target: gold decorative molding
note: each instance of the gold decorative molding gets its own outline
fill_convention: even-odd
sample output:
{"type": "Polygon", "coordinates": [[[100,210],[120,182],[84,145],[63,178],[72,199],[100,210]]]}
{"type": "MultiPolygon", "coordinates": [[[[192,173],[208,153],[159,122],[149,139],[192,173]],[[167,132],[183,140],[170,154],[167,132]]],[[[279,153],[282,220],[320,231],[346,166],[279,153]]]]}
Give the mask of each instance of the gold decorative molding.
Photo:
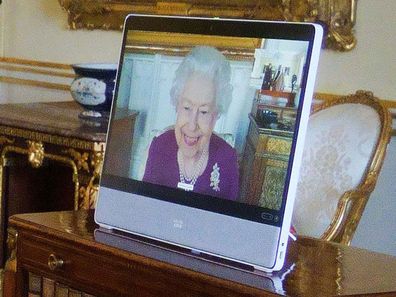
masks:
{"type": "Polygon", "coordinates": [[[18,235],[17,231],[13,228],[8,228],[7,233],[7,249],[9,253],[9,256],[7,260],[4,268],[5,272],[16,273],[17,269],[17,261],[16,252],[18,235]]]}
{"type": "Polygon", "coordinates": [[[102,171],[103,164],[104,160],[104,147],[102,147],[102,148],[91,153],[91,166],[93,169],[93,174],[94,178],[99,178],[102,171]]]}
{"type": "Polygon", "coordinates": [[[78,190],[78,209],[85,209],[94,208],[96,203],[96,199],[99,187],[99,181],[102,170],[103,163],[104,159],[104,145],[98,145],[94,150],[89,153],[87,152],[80,152],[74,149],[69,149],[62,152],[68,154],[73,158],[77,168],[79,171],[83,170],[90,174],[89,180],[83,181],[83,177],[79,175],[80,181],[80,186],[78,190]]]}
{"type": "Polygon", "coordinates": [[[86,152],[81,153],[77,151],[74,149],[67,149],[69,150],[65,150],[64,153],[69,154],[71,155],[76,163],[77,168],[79,169],[83,169],[88,172],[89,172],[89,168],[88,161],[89,154],[86,152]]]}
{"type": "Polygon", "coordinates": [[[40,81],[34,80],[17,78],[4,76],[0,76],[0,82],[8,83],[13,84],[27,85],[32,86],[45,88],[52,89],[68,91],[70,90],[70,86],[69,85],[53,83],[40,81]]]}
{"type": "Polygon", "coordinates": [[[0,62],[0,69],[9,70],[7,71],[30,73],[45,75],[55,76],[62,77],[75,78],[75,74],[71,73],[62,72],[47,70],[38,69],[29,67],[19,66],[10,65],[6,64],[1,64],[0,62]]]}
{"type": "Polygon", "coordinates": [[[0,145],[9,144],[11,144],[15,142],[15,139],[8,138],[3,136],[0,136],[0,145]]]}
{"type": "Polygon", "coordinates": [[[66,82],[73,79],[75,75],[72,69],[71,65],[66,64],[32,60],[23,59],[11,57],[0,57],[0,69],[6,70],[7,75],[0,75],[0,82],[12,84],[17,84],[64,91],[70,91],[70,84],[64,83],[54,83],[55,78],[60,79],[66,82]],[[29,74],[29,80],[21,76],[21,74],[29,74]],[[37,75],[37,79],[31,79],[36,75],[37,75]]]}
{"type": "Polygon", "coordinates": [[[72,70],[72,69],[71,65],[67,64],[53,62],[34,60],[25,59],[13,57],[0,57],[0,63],[4,63],[20,65],[32,66],[37,67],[50,68],[64,70],[72,70]]]}
{"type": "Polygon", "coordinates": [[[100,149],[91,153],[91,166],[93,169],[92,176],[89,182],[85,192],[88,197],[87,197],[82,201],[89,201],[90,205],[84,207],[93,208],[95,207],[96,203],[97,194],[99,190],[99,182],[103,166],[104,160],[104,147],[101,147],[100,149]]]}
{"type": "Polygon", "coordinates": [[[42,142],[36,142],[28,140],[27,142],[28,148],[28,160],[32,166],[32,167],[37,168],[41,167],[42,164],[44,159],[44,146],[42,142]]]}
{"type": "Polygon", "coordinates": [[[95,185],[90,183],[85,187],[86,186],[81,186],[79,190],[79,201],[80,199],[79,209],[91,209],[95,207],[97,195],[99,190],[99,186],[97,184],[95,185]]]}
{"type": "Polygon", "coordinates": [[[383,99],[379,99],[379,100],[383,106],[389,109],[396,109],[396,100],[389,100],[383,99]]]}
{"type": "MultiPolygon", "coordinates": [[[[313,96],[314,99],[323,100],[324,102],[329,101],[337,100],[339,98],[345,96],[345,94],[337,94],[329,93],[315,92],[313,96]]],[[[396,108],[396,100],[382,99],[381,100],[380,98],[376,100],[379,100],[383,106],[389,109],[392,108],[396,108]]]]}
{"type": "Polygon", "coordinates": [[[56,145],[65,146],[78,149],[89,150],[96,150],[99,145],[100,148],[102,144],[99,142],[91,142],[69,137],[65,137],[54,135],[38,132],[16,128],[5,126],[0,126],[0,134],[6,135],[14,137],[19,137],[29,139],[35,141],[54,144],[56,145]]]}
{"type": "Polygon", "coordinates": [[[126,15],[130,13],[137,13],[163,15],[195,16],[210,17],[238,18],[308,22],[318,22],[323,24],[326,30],[324,43],[326,47],[340,51],[348,51],[355,47],[356,41],[353,30],[355,24],[357,0],[247,0],[243,1],[233,0],[170,0],[166,1],[156,0],[147,1],[143,0],[58,0],[60,4],[68,13],[68,21],[70,29],[80,29],[84,28],[91,29],[121,30],[126,15]]]}

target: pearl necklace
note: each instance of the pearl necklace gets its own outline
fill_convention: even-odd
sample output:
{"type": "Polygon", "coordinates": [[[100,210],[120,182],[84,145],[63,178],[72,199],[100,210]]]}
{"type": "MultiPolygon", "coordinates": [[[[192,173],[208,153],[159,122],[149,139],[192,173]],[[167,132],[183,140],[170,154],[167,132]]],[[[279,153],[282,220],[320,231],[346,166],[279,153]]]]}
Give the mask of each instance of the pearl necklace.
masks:
{"type": "Polygon", "coordinates": [[[187,191],[192,191],[197,180],[200,174],[203,167],[204,162],[207,155],[207,149],[203,150],[191,177],[187,178],[185,174],[185,167],[182,154],[180,148],[177,153],[177,159],[179,166],[179,173],[180,181],[178,184],[178,188],[181,188],[187,191]]]}

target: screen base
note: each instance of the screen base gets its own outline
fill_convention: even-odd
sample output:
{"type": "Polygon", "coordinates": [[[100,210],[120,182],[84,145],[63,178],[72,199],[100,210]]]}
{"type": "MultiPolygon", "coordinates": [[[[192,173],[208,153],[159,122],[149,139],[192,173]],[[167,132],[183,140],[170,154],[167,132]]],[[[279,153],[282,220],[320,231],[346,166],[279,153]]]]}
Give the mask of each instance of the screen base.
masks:
{"type": "Polygon", "coordinates": [[[98,201],[97,209],[102,211],[95,211],[95,220],[100,226],[142,236],[194,251],[251,266],[258,270],[267,271],[279,270],[282,266],[285,251],[280,249],[286,249],[286,243],[281,243],[277,249],[280,238],[281,228],[269,225],[218,214],[203,210],[176,204],[156,199],[123,192],[101,186],[100,193],[101,197],[98,201]]]}

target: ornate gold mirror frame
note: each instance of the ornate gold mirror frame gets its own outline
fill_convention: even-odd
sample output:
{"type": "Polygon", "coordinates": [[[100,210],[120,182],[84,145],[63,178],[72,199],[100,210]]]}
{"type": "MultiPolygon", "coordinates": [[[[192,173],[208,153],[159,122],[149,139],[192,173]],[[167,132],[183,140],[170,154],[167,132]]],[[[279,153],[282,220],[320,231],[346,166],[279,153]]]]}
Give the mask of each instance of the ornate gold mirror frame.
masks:
{"type": "Polygon", "coordinates": [[[124,17],[129,13],[139,13],[163,15],[200,16],[210,17],[241,18],[271,20],[300,21],[318,22],[324,25],[326,33],[324,43],[324,47],[340,51],[348,51],[355,47],[356,41],[353,31],[356,18],[356,10],[357,0],[163,0],[58,0],[60,4],[68,13],[68,21],[71,29],[95,29],[118,30],[122,29],[124,17]]]}

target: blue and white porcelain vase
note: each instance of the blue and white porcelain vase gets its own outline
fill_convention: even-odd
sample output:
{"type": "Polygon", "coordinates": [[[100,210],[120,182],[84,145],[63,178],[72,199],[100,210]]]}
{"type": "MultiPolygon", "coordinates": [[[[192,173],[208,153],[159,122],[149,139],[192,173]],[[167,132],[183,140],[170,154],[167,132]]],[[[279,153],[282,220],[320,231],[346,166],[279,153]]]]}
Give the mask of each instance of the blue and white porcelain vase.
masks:
{"type": "Polygon", "coordinates": [[[71,94],[74,100],[80,104],[85,110],[79,115],[81,119],[96,120],[103,120],[103,118],[108,118],[111,107],[114,91],[117,68],[116,64],[85,63],[83,64],[77,64],[71,65],[76,75],[76,76],[71,85],[71,94]]]}

